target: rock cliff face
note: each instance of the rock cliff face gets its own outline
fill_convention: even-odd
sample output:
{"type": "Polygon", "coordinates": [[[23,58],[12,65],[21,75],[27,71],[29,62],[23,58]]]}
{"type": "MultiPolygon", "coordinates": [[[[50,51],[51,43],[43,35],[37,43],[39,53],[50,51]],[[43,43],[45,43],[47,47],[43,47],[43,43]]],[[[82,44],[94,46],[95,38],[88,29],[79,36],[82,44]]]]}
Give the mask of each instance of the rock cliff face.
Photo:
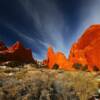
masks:
{"type": "Polygon", "coordinates": [[[49,47],[47,53],[47,59],[48,67],[51,68],[52,68],[55,63],[55,54],[52,47],[49,47]]]}
{"type": "Polygon", "coordinates": [[[54,64],[55,64],[59,65],[59,68],[62,68],[66,70],[71,70],[73,69],[73,65],[76,64],[80,64],[82,68],[79,69],[82,69],[85,65],[89,71],[96,70],[100,70],[100,60],[99,62],[100,58],[100,25],[93,25],[89,27],[83,34],[76,43],[73,44],[71,49],[70,52],[68,59],[65,56],[62,52],[59,52],[55,53],[52,48],[53,47],[49,47],[48,50],[47,56],[47,60],[45,60],[45,62],[48,66],[49,68],[53,68],[54,64]]]}
{"type": "Polygon", "coordinates": [[[99,62],[100,58],[100,25],[93,25],[87,29],[77,42],[78,43],[73,44],[73,45],[70,52],[69,59],[71,62],[76,63],[87,64],[88,66],[88,68],[90,71],[94,69],[94,67],[97,67],[100,71],[100,60],[99,62]]]}
{"type": "Polygon", "coordinates": [[[49,68],[53,68],[53,67],[56,63],[58,65],[60,69],[69,70],[74,70],[72,67],[72,63],[69,61],[68,60],[65,55],[61,52],[59,52],[55,53],[52,48],[53,47],[49,47],[48,49],[47,56],[47,60],[45,60],[45,62],[48,66],[49,68]]]}
{"type": "Polygon", "coordinates": [[[33,60],[31,49],[27,49],[23,47],[23,46],[20,42],[16,42],[15,44],[8,48],[5,46],[3,42],[0,42],[0,63],[2,63],[8,61],[16,61],[24,63],[33,62],[34,62],[34,58],[33,60]]]}

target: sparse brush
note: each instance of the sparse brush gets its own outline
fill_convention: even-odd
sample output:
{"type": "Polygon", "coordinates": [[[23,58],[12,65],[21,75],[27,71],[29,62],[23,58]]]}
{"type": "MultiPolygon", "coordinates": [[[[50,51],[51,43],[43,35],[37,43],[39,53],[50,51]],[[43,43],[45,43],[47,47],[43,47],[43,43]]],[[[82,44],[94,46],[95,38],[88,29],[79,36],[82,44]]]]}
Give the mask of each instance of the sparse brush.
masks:
{"type": "Polygon", "coordinates": [[[35,65],[29,64],[25,65],[24,66],[24,67],[19,70],[17,70],[14,68],[12,68],[0,69],[0,100],[38,100],[43,100],[43,98],[47,100],[83,100],[87,100],[97,92],[98,86],[96,79],[92,73],[83,71],[73,71],[75,72],[60,70],[61,69],[56,70],[54,69],[36,68],[35,65]],[[9,76],[8,77],[9,73],[13,73],[13,76],[9,76]]]}

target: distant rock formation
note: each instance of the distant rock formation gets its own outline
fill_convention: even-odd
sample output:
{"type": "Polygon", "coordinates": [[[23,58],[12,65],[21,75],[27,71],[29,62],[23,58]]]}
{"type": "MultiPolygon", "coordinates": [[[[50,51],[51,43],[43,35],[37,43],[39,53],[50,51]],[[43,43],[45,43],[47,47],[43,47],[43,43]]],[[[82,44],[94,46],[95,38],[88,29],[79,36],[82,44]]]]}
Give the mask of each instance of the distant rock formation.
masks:
{"type": "Polygon", "coordinates": [[[49,47],[48,50],[47,54],[47,58],[48,59],[44,60],[45,65],[46,63],[50,69],[53,68],[53,67],[56,63],[58,65],[60,69],[69,70],[74,70],[74,68],[72,68],[72,63],[71,62],[67,60],[66,56],[61,52],[57,52],[57,53],[54,52],[52,47],[49,47]]]}
{"type": "Polygon", "coordinates": [[[15,44],[8,48],[5,46],[3,42],[0,42],[0,63],[3,63],[7,61],[16,61],[24,63],[34,62],[35,61],[32,56],[32,52],[31,49],[27,49],[23,47],[23,45],[19,42],[17,41],[15,44]]]}
{"type": "Polygon", "coordinates": [[[78,43],[74,43],[72,47],[70,52],[69,59],[71,62],[76,63],[84,64],[88,65],[88,69],[91,71],[94,70],[95,67],[99,69],[100,71],[100,25],[93,25],[89,27],[80,38],[77,42],[78,43]]]}
{"type": "MultiPolygon", "coordinates": [[[[68,59],[66,57],[62,52],[57,52],[55,53],[52,47],[49,47],[47,53],[47,58],[43,61],[43,65],[47,65],[50,69],[54,68],[54,65],[59,66],[60,69],[69,70],[74,70],[78,68],[78,66],[80,71],[80,69],[84,70],[87,69],[88,71],[99,70],[100,70],[100,25],[92,25],[87,29],[79,39],[77,42],[72,45],[68,59]],[[75,68],[74,66],[75,64],[75,68]]],[[[0,42],[0,64],[3,63],[7,61],[15,61],[27,63],[32,62],[36,62],[33,58],[31,49],[27,49],[23,47],[23,46],[20,42],[16,42],[15,44],[8,48],[7,48],[3,42],[0,42]]]]}
{"type": "Polygon", "coordinates": [[[3,42],[1,40],[0,43],[0,51],[5,50],[7,50],[7,48],[3,42]]]}

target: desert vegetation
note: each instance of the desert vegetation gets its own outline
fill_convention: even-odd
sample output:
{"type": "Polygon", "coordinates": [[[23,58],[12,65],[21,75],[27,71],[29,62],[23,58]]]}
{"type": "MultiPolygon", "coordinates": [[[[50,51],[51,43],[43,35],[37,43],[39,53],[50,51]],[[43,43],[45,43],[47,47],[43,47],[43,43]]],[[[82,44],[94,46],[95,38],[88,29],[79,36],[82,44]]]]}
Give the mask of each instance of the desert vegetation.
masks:
{"type": "Polygon", "coordinates": [[[54,66],[54,69],[39,68],[38,65],[34,64],[27,64],[23,65],[19,65],[18,67],[11,68],[13,67],[4,66],[0,66],[0,100],[89,100],[93,96],[97,94],[98,88],[98,79],[96,76],[94,79],[95,72],[91,72],[81,71],[73,71],[75,72],[70,71],[66,71],[59,69],[57,69],[58,64],[54,66]]]}

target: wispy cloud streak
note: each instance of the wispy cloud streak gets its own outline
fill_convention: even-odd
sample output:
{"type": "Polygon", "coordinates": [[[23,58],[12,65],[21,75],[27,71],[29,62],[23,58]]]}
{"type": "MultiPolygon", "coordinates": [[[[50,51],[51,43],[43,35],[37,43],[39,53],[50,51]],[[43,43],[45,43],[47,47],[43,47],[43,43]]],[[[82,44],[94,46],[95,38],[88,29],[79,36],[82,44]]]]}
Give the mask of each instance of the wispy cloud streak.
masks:
{"type": "Polygon", "coordinates": [[[35,1],[31,0],[20,0],[19,2],[21,3],[29,16],[30,17],[33,19],[33,23],[35,26],[35,27],[39,33],[40,34],[41,34],[44,40],[45,41],[41,41],[44,45],[46,41],[46,45],[49,44],[47,45],[51,45],[57,50],[61,50],[65,52],[66,52],[65,47],[66,49],[66,46],[64,42],[64,39],[63,34],[66,27],[63,13],[62,13],[57,5],[56,6],[55,0],[54,1],[52,0],[33,0],[35,1]]]}

